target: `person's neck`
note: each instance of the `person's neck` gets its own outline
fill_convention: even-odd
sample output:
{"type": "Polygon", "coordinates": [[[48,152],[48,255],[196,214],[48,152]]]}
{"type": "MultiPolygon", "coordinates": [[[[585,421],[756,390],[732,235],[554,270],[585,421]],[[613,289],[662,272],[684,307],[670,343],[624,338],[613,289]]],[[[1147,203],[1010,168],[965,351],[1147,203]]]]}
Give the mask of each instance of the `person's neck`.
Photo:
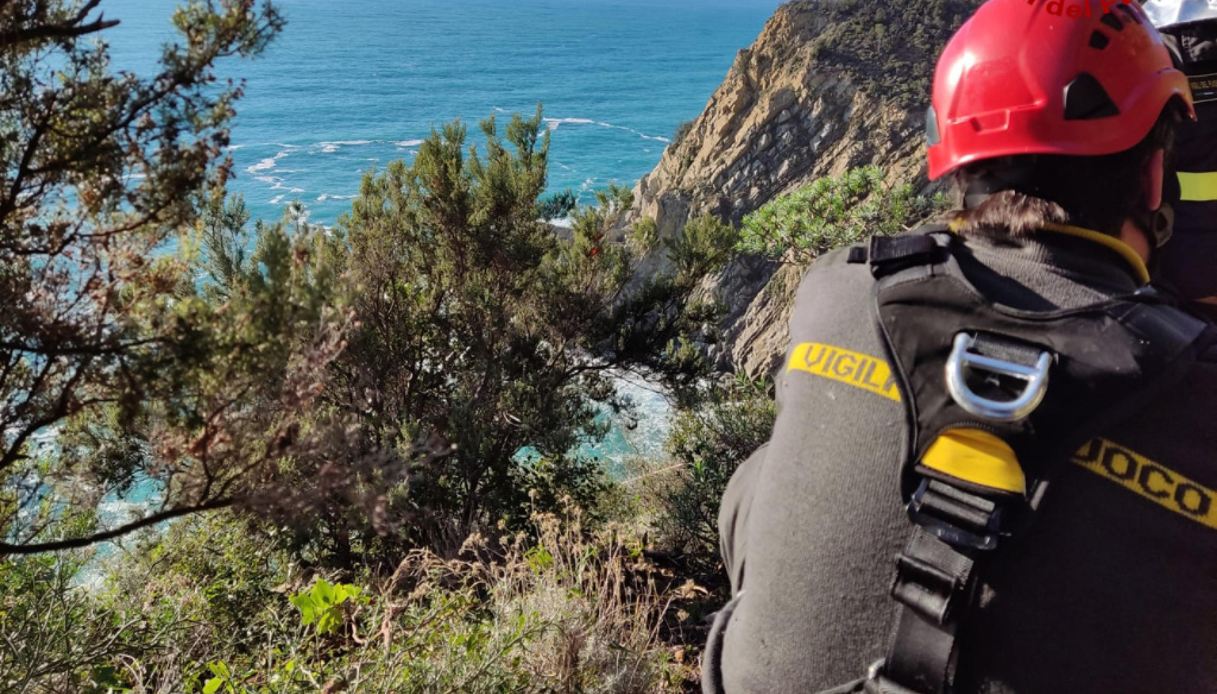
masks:
{"type": "Polygon", "coordinates": [[[1119,236],[1120,240],[1130,247],[1141,257],[1144,262],[1148,262],[1152,250],[1146,235],[1131,219],[1125,219],[1119,236]]]}

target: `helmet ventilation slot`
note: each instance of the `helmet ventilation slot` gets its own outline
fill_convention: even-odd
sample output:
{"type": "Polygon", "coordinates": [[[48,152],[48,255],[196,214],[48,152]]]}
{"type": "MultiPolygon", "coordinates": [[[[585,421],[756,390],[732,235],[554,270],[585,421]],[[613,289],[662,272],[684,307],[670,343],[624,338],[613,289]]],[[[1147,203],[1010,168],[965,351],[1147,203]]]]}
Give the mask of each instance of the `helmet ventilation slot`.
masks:
{"type": "Polygon", "coordinates": [[[1064,88],[1065,120],[1084,120],[1108,117],[1118,115],[1119,110],[1107,92],[1095,77],[1088,73],[1083,72],[1064,88]]]}

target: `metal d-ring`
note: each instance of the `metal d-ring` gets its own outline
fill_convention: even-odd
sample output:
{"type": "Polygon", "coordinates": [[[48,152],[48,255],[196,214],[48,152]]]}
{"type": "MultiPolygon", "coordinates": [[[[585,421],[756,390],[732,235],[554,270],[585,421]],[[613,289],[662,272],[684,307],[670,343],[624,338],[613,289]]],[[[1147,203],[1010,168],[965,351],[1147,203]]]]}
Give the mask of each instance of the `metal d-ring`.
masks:
{"type": "Polygon", "coordinates": [[[971,414],[987,419],[1002,422],[1011,422],[1023,419],[1036,409],[1046,393],[1052,356],[1048,351],[1041,352],[1035,365],[1031,366],[985,356],[970,351],[974,343],[974,337],[962,332],[955,336],[952,352],[946,364],[946,374],[949,393],[957,404],[971,414]],[[968,386],[965,376],[968,369],[973,369],[1023,380],[1027,382],[1021,394],[1013,400],[1001,401],[983,397],[977,394],[968,386]]]}

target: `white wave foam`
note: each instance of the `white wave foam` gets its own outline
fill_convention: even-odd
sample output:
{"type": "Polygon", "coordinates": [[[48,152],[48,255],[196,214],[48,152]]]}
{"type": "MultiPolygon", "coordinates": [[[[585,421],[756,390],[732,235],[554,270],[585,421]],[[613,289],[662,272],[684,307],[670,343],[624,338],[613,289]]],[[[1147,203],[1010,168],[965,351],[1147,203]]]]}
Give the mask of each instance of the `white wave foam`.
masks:
{"type": "Polygon", "coordinates": [[[372,145],[392,145],[398,148],[403,148],[417,147],[425,141],[421,139],[407,139],[405,140],[355,140],[323,141],[312,145],[311,151],[315,153],[333,154],[345,147],[358,147],[372,145]]]}
{"type": "Polygon", "coordinates": [[[645,140],[662,142],[666,143],[670,143],[669,138],[649,135],[630,127],[616,125],[609,123],[601,122],[597,122],[596,125],[607,128],[622,130],[635,135],[645,140]]]}
{"type": "Polygon", "coordinates": [[[665,137],[661,136],[654,136],[648,135],[641,133],[637,133],[642,139],[670,144],[671,142],[670,138],[665,137]]]}
{"type": "Polygon", "coordinates": [[[579,125],[593,125],[604,128],[609,129],[621,130],[635,135],[642,139],[646,140],[670,143],[670,139],[666,137],[649,135],[633,128],[596,120],[584,118],[545,118],[544,120],[548,128],[551,132],[556,131],[562,124],[579,125]]]}
{"type": "Polygon", "coordinates": [[[297,187],[288,187],[282,177],[274,176],[256,176],[255,180],[264,183],[269,184],[272,191],[285,190],[290,194],[304,193],[305,189],[297,187]]]}
{"type": "Polygon", "coordinates": [[[364,140],[344,140],[342,141],[325,141],[319,142],[316,146],[320,147],[320,151],[324,153],[332,153],[336,152],[342,147],[351,147],[364,146],[379,143],[384,141],[364,140]]]}
{"type": "Polygon", "coordinates": [[[275,167],[277,159],[273,157],[264,159],[253,165],[247,167],[246,171],[252,173],[271,169],[275,167]]]}
{"type": "Polygon", "coordinates": [[[598,123],[592,119],[580,118],[545,118],[544,121],[551,132],[557,130],[562,124],[579,125],[592,125],[598,123]]]}
{"type": "Polygon", "coordinates": [[[317,197],[317,202],[324,202],[328,200],[348,200],[355,199],[358,195],[342,195],[324,193],[317,197]]]}
{"type": "Polygon", "coordinates": [[[664,389],[657,383],[651,382],[624,371],[616,372],[611,373],[615,378],[615,385],[618,395],[630,398],[638,408],[635,414],[634,426],[626,426],[623,430],[623,435],[637,454],[653,459],[663,455],[664,445],[670,434],[672,426],[672,406],[664,389]]]}
{"type": "Polygon", "coordinates": [[[268,202],[273,205],[278,205],[283,201],[286,196],[281,194],[274,197],[268,202]]]}
{"type": "Polygon", "coordinates": [[[273,156],[262,160],[246,168],[246,172],[255,173],[272,170],[277,166],[277,162],[290,154],[292,152],[284,150],[277,153],[273,156]]]}

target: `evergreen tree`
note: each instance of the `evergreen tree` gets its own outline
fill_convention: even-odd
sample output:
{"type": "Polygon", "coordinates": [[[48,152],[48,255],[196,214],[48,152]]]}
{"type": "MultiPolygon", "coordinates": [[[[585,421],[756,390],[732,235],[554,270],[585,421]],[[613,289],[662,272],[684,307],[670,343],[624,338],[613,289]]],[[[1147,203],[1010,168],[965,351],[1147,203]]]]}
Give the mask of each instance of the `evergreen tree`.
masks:
{"type": "MultiPolygon", "coordinates": [[[[597,206],[575,209],[570,239],[559,239],[538,216],[538,201],[546,186],[549,137],[539,110],[532,119],[513,117],[502,135],[493,117],[481,124],[486,153],[466,145],[466,127],[453,122],[427,138],[413,163],[394,162],[382,174],[366,176],[351,212],[340,221],[338,233],[348,242],[352,308],[359,322],[324,394],[325,406],[355,417],[368,441],[387,452],[385,459],[414,459],[410,467],[359,473],[381,489],[373,516],[346,503],[325,503],[316,508],[298,541],[323,544],[318,556],[349,557],[353,549],[425,545],[454,548],[474,529],[503,521],[521,528],[531,511],[555,508],[564,494],[589,507],[603,482],[600,463],[573,455],[578,443],[598,440],[607,431],[601,408],[629,406],[615,395],[611,369],[649,357],[653,366],[663,365],[662,347],[686,326],[676,309],[661,330],[646,328],[638,316],[682,303],[693,282],[669,280],[641,298],[627,293],[633,250],[618,234],[631,201],[629,191],[615,187],[601,193],[597,206]],[[422,447],[435,453],[419,461],[414,453],[422,447]],[[616,349],[631,334],[632,350],[616,349]]],[[[299,483],[309,485],[316,475],[302,472],[299,483]]]]}
{"type": "Polygon", "coordinates": [[[230,165],[223,155],[240,85],[219,82],[214,70],[218,60],[259,54],[284,23],[274,7],[251,0],[196,0],[176,11],[173,20],[182,38],[164,48],[158,72],[146,78],[112,70],[102,32],[118,24],[98,11],[100,0],[17,0],[0,6],[0,306],[0,517],[0,555],[82,545],[106,535],[90,535],[92,513],[103,498],[152,479],[163,502],[159,509],[117,532],[186,512],[230,504],[228,489],[214,472],[223,454],[226,406],[244,381],[208,386],[205,369],[221,323],[190,298],[192,281],[183,264],[164,252],[166,243],[192,228],[199,197],[222,186],[230,165]]]}

